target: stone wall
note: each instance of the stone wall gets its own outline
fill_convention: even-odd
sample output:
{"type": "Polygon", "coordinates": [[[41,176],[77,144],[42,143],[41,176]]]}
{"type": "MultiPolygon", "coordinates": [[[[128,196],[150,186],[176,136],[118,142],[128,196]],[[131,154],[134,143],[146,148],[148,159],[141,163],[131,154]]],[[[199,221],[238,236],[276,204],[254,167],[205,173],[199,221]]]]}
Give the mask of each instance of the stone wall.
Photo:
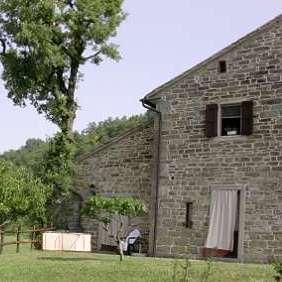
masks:
{"type": "MultiPolygon", "coordinates": [[[[136,197],[144,201],[150,209],[152,169],[153,165],[153,121],[131,130],[107,144],[100,147],[90,154],[84,157],[79,161],[79,165],[77,170],[76,185],[76,190],[86,199],[94,192],[98,194],[111,197],[116,196],[136,197]]],[[[87,218],[82,218],[81,225],[84,231],[93,233],[94,238],[93,242],[97,241],[99,235],[97,223],[87,218]]],[[[149,214],[143,217],[132,219],[130,224],[137,225],[144,232],[149,232],[149,214]]]]}
{"type": "Polygon", "coordinates": [[[154,98],[162,98],[159,104],[162,114],[160,195],[157,240],[157,255],[162,256],[176,256],[188,254],[199,257],[206,240],[209,220],[210,196],[212,187],[225,185],[240,187],[244,195],[243,238],[242,261],[266,260],[273,256],[282,256],[282,118],[282,26],[280,18],[249,37],[194,71],[170,84],[159,92],[154,98]],[[254,126],[253,135],[247,136],[205,138],[205,113],[206,105],[214,103],[230,103],[252,99],[254,103],[254,126]],[[185,216],[185,203],[193,201],[192,229],[184,228],[185,216]],[[227,73],[218,73],[218,60],[227,60],[227,73]]]}
{"type": "Polygon", "coordinates": [[[53,218],[52,220],[55,227],[59,230],[64,230],[74,232],[79,232],[81,231],[80,220],[81,222],[80,215],[80,211],[83,200],[81,196],[76,192],[71,190],[67,198],[63,198],[59,199],[60,203],[61,204],[53,208],[53,218]]]}

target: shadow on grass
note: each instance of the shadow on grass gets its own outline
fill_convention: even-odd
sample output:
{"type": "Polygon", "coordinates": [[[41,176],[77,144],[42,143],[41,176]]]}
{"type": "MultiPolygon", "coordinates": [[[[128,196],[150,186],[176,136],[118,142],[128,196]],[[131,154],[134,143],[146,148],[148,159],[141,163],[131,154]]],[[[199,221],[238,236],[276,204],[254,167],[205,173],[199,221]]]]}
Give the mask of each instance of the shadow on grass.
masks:
{"type": "Polygon", "coordinates": [[[90,258],[74,257],[39,257],[36,259],[40,260],[53,261],[71,261],[69,262],[76,261],[97,261],[110,262],[110,263],[114,261],[115,260],[105,260],[98,258],[90,258]]]}

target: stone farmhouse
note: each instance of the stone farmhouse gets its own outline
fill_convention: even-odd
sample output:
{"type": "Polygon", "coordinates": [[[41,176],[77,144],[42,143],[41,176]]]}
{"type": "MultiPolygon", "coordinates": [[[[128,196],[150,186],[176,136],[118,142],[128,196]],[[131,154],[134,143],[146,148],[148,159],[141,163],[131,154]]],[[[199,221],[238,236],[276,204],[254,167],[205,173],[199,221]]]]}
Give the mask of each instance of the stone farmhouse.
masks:
{"type": "MultiPolygon", "coordinates": [[[[126,224],[137,226],[143,233],[147,233],[149,242],[148,253],[155,256],[189,256],[195,258],[212,256],[241,261],[266,261],[271,258],[282,256],[282,14],[268,23],[196,66],[149,93],[141,101],[146,108],[154,113],[155,119],[129,131],[80,159],[76,182],[76,190],[80,193],[80,202],[93,193],[111,196],[115,195],[138,197],[146,202],[150,212],[144,217],[128,220],[126,224]]],[[[80,218],[79,227],[84,230],[93,232],[95,249],[112,244],[110,236],[96,223],[86,218],[80,218]]]]}

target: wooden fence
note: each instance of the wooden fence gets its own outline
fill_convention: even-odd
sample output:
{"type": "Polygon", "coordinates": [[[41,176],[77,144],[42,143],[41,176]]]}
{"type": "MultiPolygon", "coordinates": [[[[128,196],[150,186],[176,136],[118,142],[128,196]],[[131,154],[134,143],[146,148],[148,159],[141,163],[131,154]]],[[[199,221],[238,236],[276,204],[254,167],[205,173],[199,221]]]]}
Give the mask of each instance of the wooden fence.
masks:
{"type": "Polygon", "coordinates": [[[4,247],[5,246],[12,245],[16,245],[16,252],[19,253],[21,244],[30,244],[31,249],[33,249],[36,243],[37,244],[42,244],[42,236],[38,236],[38,235],[42,235],[43,232],[52,231],[54,230],[53,226],[52,226],[48,228],[36,228],[34,225],[31,230],[27,230],[23,231],[20,225],[17,226],[16,230],[5,230],[4,226],[0,224],[0,254],[2,254],[4,247]],[[15,235],[16,239],[15,241],[7,241],[6,243],[5,239],[7,235],[15,235]],[[29,234],[29,240],[21,240],[22,234],[29,234]]]}

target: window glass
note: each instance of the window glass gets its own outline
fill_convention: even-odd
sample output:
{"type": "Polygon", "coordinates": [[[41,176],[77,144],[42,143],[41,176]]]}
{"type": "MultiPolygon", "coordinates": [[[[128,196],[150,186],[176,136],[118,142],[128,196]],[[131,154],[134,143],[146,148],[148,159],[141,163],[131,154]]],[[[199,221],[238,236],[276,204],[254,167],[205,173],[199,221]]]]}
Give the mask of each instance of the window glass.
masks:
{"type": "Polygon", "coordinates": [[[220,73],[224,73],[228,70],[227,69],[226,61],[220,61],[219,64],[219,71],[220,73]]]}
{"type": "Polygon", "coordinates": [[[241,107],[240,103],[235,105],[222,105],[221,108],[221,134],[222,136],[226,136],[239,135],[241,130],[241,107]]]}

